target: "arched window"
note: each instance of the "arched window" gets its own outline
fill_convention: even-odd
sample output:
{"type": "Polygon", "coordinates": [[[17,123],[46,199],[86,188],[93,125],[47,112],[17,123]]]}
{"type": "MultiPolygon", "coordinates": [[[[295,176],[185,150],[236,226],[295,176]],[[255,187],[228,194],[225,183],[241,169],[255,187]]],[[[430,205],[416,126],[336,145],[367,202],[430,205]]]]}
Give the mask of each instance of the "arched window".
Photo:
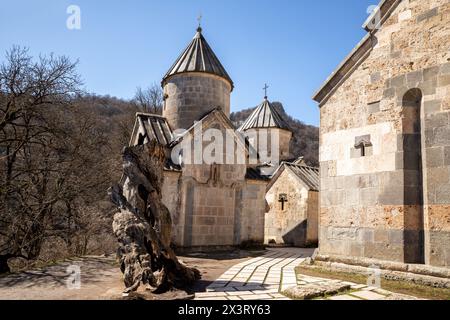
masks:
{"type": "Polygon", "coordinates": [[[422,104],[422,93],[420,89],[411,89],[403,95],[402,106],[402,130],[403,170],[404,176],[403,191],[405,208],[404,217],[404,257],[405,263],[424,263],[424,214],[423,207],[424,203],[423,199],[422,148],[421,108],[422,104]]]}

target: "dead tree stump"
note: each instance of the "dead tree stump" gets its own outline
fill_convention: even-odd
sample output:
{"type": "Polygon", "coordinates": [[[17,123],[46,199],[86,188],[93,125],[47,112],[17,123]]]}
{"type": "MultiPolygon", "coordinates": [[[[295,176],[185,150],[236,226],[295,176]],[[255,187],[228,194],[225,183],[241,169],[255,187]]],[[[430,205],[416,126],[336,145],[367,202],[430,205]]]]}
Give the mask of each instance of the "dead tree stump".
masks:
{"type": "Polygon", "coordinates": [[[172,222],[170,212],[162,202],[163,169],[168,150],[156,142],[152,142],[145,145],[125,148],[123,152],[123,176],[120,183],[109,190],[111,201],[118,206],[119,212],[114,215],[113,230],[120,244],[118,253],[120,260],[120,268],[124,275],[125,293],[129,293],[137,290],[141,283],[149,285],[156,293],[166,291],[173,288],[180,289],[185,288],[200,278],[200,273],[197,269],[188,267],[179,261],[170,245],[171,239],[172,222]]]}

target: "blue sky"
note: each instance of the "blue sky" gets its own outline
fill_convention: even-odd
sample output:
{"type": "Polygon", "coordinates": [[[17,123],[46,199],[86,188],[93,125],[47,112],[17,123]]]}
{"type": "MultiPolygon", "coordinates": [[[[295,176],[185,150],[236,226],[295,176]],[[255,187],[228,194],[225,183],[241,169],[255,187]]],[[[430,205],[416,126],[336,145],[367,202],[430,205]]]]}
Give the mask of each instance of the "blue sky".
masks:
{"type": "Polygon", "coordinates": [[[197,24],[197,17],[201,12],[204,35],[236,84],[232,96],[232,111],[256,106],[262,101],[264,83],[269,83],[268,99],[282,102],[288,113],[307,124],[319,125],[319,112],[316,103],[310,98],[335,68],[366,33],[361,27],[367,16],[367,6],[378,4],[378,0],[179,0],[70,0],[0,0],[0,53],[3,60],[4,52],[16,44],[29,47],[32,55],[52,52],[80,60],[78,71],[83,77],[86,90],[93,93],[110,95],[128,99],[132,97],[137,86],[145,87],[159,81],[194,35],[197,24]],[[81,8],[81,30],[70,30],[66,27],[67,7],[73,4],[81,8]]]}

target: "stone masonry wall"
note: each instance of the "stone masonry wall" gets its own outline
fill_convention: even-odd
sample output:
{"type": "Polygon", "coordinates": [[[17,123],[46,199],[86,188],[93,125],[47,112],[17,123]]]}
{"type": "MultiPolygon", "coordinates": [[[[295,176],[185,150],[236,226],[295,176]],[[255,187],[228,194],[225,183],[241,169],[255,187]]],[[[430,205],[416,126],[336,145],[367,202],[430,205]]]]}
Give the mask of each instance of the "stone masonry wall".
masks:
{"type": "Polygon", "coordinates": [[[298,179],[289,169],[285,169],[279,176],[276,182],[271,186],[266,195],[266,199],[270,210],[265,215],[265,227],[264,242],[267,244],[270,240],[274,240],[278,244],[287,244],[301,247],[306,245],[307,241],[308,207],[308,190],[302,186],[298,179]],[[287,202],[284,203],[284,211],[279,200],[281,194],[287,195],[287,202]]]}
{"type": "Polygon", "coordinates": [[[231,165],[211,165],[204,164],[200,165],[189,165],[183,173],[183,184],[181,188],[182,200],[180,208],[180,214],[183,218],[179,220],[179,228],[183,228],[183,240],[179,245],[186,247],[207,246],[230,246],[236,244],[235,235],[235,231],[240,227],[240,223],[242,196],[243,179],[245,175],[245,166],[231,165]],[[214,174],[219,178],[216,182],[214,179],[214,174]],[[233,180],[237,184],[231,183],[226,183],[233,180]]]}
{"type": "MultiPolygon", "coordinates": [[[[226,158],[230,156],[229,146],[223,144],[224,150],[217,149],[211,152],[218,156],[217,160],[222,159],[217,163],[209,163],[205,161],[199,164],[184,164],[179,186],[180,202],[178,209],[178,218],[176,228],[178,230],[177,245],[183,247],[229,246],[240,245],[243,241],[262,242],[264,231],[264,217],[265,203],[264,196],[267,182],[254,181],[245,179],[247,164],[227,163],[226,158]]],[[[213,127],[224,134],[223,138],[225,142],[225,132],[227,128],[219,118],[213,114],[203,122],[203,131],[213,127]]],[[[244,152],[235,140],[234,151],[234,162],[238,159],[238,154],[244,152]]],[[[203,141],[203,151],[207,152],[210,141],[203,141]]],[[[192,139],[191,144],[192,149],[196,140],[192,139]]]]}
{"type": "Polygon", "coordinates": [[[178,129],[187,129],[208,112],[220,106],[227,117],[230,115],[230,101],[231,85],[225,79],[211,74],[203,73],[186,73],[172,76],[167,80],[167,84],[163,87],[166,98],[163,110],[163,116],[167,118],[168,122],[173,130],[178,129]]]}
{"type": "Polygon", "coordinates": [[[317,245],[318,241],[318,236],[319,214],[319,192],[315,191],[308,191],[307,212],[307,232],[306,245],[317,245]]]}
{"type": "Polygon", "coordinates": [[[255,180],[247,180],[245,186],[242,191],[242,201],[241,206],[242,206],[239,229],[235,229],[236,236],[236,240],[235,244],[238,245],[247,242],[258,243],[262,244],[264,240],[264,215],[266,204],[265,197],[267,182],[255,180]]]}
{"type": "Polygon", "coordinates": [[[354,256],[415,263],[423,262],[438,266],[450,266],[450,14],[450,2],[446,0],[403,0],[372,39],[374,47],[368,56],[330,96],[321,106],[320,151],[321,173],[320,252],[324,254],[354,256]]]}

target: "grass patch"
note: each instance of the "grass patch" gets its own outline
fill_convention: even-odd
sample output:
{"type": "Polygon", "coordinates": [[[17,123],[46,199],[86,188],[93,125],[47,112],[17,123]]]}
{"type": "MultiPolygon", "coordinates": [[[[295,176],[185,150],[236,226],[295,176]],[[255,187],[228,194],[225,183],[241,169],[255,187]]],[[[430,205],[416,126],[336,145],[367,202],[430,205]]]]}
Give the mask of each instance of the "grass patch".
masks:
{"type": "MultiPolygon", "coordinates": [[[[404,281],[389,280],[382,278],[381,281],[381,288],[392,292],[402,294],[414,296],[420,298],[435,300],[450,300],[450,290],[443,288],[437,288],[404,281]]],[[[325,278],[346,281],[361,284],[367,284],[367,276],[362,274],[337,271],[333,271],[317,267],[310,267],[300,266],[295,269],[297,274],[307,275],[308,276],[325,278]]]]}

